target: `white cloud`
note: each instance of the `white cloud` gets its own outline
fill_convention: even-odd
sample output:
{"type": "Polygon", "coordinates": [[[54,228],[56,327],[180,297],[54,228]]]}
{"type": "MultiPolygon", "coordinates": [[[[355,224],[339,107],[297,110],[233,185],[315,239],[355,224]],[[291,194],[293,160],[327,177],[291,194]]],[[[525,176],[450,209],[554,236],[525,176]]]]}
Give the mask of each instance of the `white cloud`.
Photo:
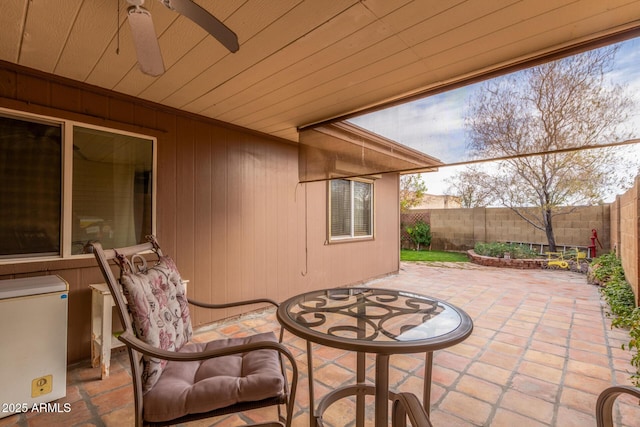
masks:
{"type": "Polygon", "coordinates": [[[421,174],[422,178],[426,185],[428,194],[439,195],[448,194],[447,190],[449,185],[446,181],[458,172],[464,170],[465,166],[451,166],[441,168],[436,172],[425,173],[421,174]]]}
{"type": "Polygon", "coordinates": [[[464,107],[469,89],[464,88],[437,95],[417,101],[351,119],[353,123],[398,142],[428,154],[448,163],[458,161],[465,157],[464,116],[464,107]]]}
{"type": "MultiPolygon", "coordinates": [[[[464,111],[469,97],[481,84],[475,84],[391,108],[350,119],[354,123],[364,128],[435,157],[446,163],[454,163],[470,159],[465,153],[466,144],[464,122],[464,111]]],[[[626,126],[633,138],[640,138],[640,38],[621,43],[614,69],[607,76],[611,81],[625,85],[629,95],[637,101],[637,107],[628,112],[630,116],[626,126]]],[[[439,172],[423,174],[423,179],[427,185],[429,194],[445,194],[448,185],[445,181],[462,168],[452,166],[440,168],[439,172]]],[[[630,158],[636,158],[640,165],[640,144],[628,147],[630,158]]]]}

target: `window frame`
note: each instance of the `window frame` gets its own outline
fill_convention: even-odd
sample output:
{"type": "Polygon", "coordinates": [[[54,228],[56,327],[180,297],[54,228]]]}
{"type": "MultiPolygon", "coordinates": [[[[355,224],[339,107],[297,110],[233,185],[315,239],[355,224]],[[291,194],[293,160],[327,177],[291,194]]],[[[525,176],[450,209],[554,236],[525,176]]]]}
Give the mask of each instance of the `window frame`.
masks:
{"type": "Polygon", "coordinates": [[[338,178],[327,181],[327,244],[337,243],[352,242],[374,240],[375,236],[375,180],[363,178],[338,178]],[[332,182],[337,180],[349,181],[351,190],[350,201],[350,213],[351,217],[350,234],[348,235],[333,236],[331,228],[332,218],[332,182]],[[371,227],[370,234],[366,235],[358,236],[354,234],[355,223],[354,218],[354,182],[364,183],[370,185],[371,196],[370,207],[370,221],[371,227]]]}
{"type": "Polygon", "coordinates": [[[62,149],[61,160],[61,191],[60,234],[60,252],[56,255],[47,254],[43,255],[36,254],[25,256],[20,254],[10,255],[0,258],[0,264],[12,264],[18,262],[35,262],[74,259],[92,258],[93,254],[80,254],[72,255],[73,205],[73,144],[74,126],[143,139],[151,141],[152,146],[151,225],[151,233],[156,235],[157,217],[157,137],[147,134],[127,131],[120,129],[96,125],[79,121],[59,118],[0,107],[0,115],[13,119],[37,122],[60,126],[61,130],[61,143],[62,149]]]}

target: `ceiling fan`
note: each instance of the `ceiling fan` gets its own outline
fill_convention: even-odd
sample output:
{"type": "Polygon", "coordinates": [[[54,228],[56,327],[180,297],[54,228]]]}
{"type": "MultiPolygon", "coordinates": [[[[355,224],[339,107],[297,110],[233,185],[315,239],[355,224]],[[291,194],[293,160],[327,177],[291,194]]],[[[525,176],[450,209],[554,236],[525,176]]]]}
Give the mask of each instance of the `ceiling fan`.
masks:
{"type": "MultiPolygon", "coordinates": [[[[128,9],[128,18],[139,65],[142,72],[152,76],[158,76],[164,73],[165,69],[161,53],[150,12],[143,7],[144,0],[126,0],[131,5],[128,9]]],[[[158,0],[166,7],[184,16],[197,24],[214,37],[231,52],[236,52],[239,48],[237,35],[214,16],[191,0],[158,0]]]]}

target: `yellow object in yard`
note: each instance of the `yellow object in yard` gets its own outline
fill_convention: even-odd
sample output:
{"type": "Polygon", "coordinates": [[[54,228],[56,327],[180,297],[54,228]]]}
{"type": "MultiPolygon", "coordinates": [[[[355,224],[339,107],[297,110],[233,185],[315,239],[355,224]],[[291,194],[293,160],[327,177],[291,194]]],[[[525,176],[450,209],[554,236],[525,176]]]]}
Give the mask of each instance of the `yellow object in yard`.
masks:
{"type": "Polygon", "coordinates": [[[580,260],[586,260],[587,256],[587,252],[582,252],[578,249],[580,248],[575,248],[576,256],[576,261],[580,262],[580,260]]]}
{"type": "Polygon", "coordinates": [[[564,260],[564,254],[561,252],[545,252],[546,255],[548,260],[547,265],[548,267],[553,266],[557,266],[564,269],[569,268],[569,266],[568,262],[564,260]]]}

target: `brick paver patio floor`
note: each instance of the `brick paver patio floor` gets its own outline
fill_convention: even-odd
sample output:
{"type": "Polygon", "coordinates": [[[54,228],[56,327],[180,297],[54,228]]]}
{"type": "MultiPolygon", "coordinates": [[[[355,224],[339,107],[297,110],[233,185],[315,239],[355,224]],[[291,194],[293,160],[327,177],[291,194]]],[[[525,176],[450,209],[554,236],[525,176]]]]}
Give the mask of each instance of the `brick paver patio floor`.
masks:
{"type": "MultiPolygon", "coordinates": [[[[511,270],[477,266],[469,263],[447,264],[415,264],[403,263],[399,274],[367,282],[365,286],[403,289],[443,299],[464,309],[474,319],[474,332],[465,342],[434,353],[431,417],[435,426],[535,427],[539,426],[578,427],[595,426],[595,402],[600,391],[613,384],[630,384],[630,353],[620,348],[628,338],[627,331],[612,329],[597,287],[586,283],[585,275],[565,271],[539,270],[511,270]]],[[[62,401],[71,403],[71,412],[62,414],[32,413],[11,416],[0,420],[0,426],[132,426],[133,407],[128,362],[124,352],[114,353],[110,378],[100,380],[100,368],[91,368],[88,361],[69,367],[67,397],[62,401]]],[[[352,353],[314,345],[314,367],[317,397],[354,379],[355,358],[352,353]]],[[[392,389],[413,392],[421,398],[424,354],[391,356],[390,383],[392,389]]],[[[204,328],[198,333],[198,339],[208,339],[233,333],[273,330],[278,327],[273,311],[252,314],[204,328]]],[[[294,426],[307,426],[309,405],[305,342],[287,333],[284,340],[297,358],[301,374],[297,397],[294,426]]],[[[619,398],[615,408],[616,426],[640,426],[640,406],[630,398],[619,398]]],[[[346,399],[331,406],[324,417],[328,425],[343,427],[353,425],[354,406],[346,399]]],[[[263,420],[268,409],[190,424],[194,426],[230,426],[263,420]]],[[[373,361],[371,357],[367,376],[373,380],[373,361]]]]}

